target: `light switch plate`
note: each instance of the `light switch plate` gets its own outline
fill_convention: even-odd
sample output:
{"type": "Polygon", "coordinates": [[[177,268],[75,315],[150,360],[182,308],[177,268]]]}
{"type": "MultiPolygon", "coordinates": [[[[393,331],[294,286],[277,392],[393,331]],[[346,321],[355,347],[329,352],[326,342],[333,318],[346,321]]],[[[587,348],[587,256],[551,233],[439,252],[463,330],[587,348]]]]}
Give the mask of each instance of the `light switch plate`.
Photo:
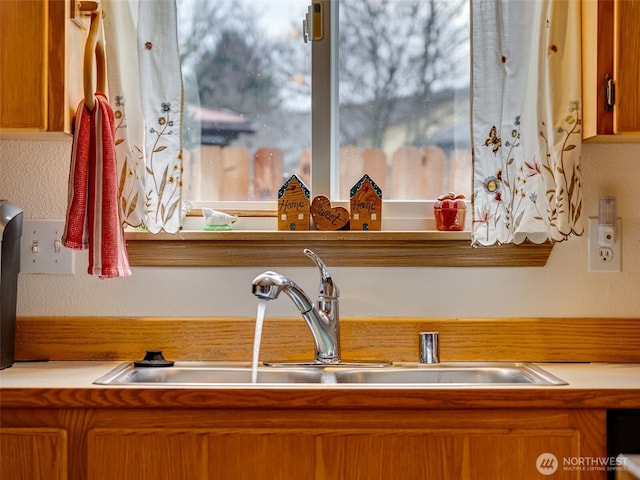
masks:
{"type": "Polygon", "coordinates": [[[61,238],[64,230],[65,220],[42,220],[24,219],[23,224],[23,231],[21,241],[21,273],[74,274],[74,251],[63,246],[61,238]]]}

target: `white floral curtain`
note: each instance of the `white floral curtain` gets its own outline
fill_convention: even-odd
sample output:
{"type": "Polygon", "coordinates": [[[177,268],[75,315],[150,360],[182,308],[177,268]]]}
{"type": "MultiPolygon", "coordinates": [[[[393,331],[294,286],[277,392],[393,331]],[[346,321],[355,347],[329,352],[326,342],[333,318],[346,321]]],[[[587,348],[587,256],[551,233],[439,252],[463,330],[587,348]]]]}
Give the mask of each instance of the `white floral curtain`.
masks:
{"type": "Polygon", "coordinates": [[[472,128],[474,155],[473,188],[473,245],[532,242],[561,241],[574,234],[581,235],[582,180],[580,169],[581,141],[581,33],[580,2],[573,0],[472,0],[472,128]]]}
{"type": "Polygon", "coordinates": [[[182,178],[181,142],[182,80],[178,48],[175,0],[103,0],[109,96],[116,118],[116,152],[119,173],[120,213],[122,222],[135,227],[144,227],[153,233],[161,232],[176,233],[180,227],[180,213],[182,178]]]}

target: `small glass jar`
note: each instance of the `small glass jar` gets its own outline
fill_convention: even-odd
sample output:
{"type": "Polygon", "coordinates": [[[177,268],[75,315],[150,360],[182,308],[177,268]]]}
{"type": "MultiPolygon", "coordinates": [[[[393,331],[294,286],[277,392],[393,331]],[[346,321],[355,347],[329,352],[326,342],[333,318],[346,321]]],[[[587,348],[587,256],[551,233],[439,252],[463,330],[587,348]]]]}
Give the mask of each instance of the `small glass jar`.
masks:
{"type": "Polygon", "coordinates": [[[437,230],[444,231],[463,231],[465,223],[466,204],[464,195],[451,192],[444,195],[439,196],[434,206],[434,213],[436,226],[437,230]]]}

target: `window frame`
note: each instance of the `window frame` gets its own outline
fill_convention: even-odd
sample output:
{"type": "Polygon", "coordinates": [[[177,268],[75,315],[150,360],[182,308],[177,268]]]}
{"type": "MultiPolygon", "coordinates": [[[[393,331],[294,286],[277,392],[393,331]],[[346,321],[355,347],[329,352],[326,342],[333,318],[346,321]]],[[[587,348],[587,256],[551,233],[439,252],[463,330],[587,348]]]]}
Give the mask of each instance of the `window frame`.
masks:
{"type": "MultiPolygon", "coordinates": [[[[134,266],[236,267],[241,266],[308,266],[308,260],[301,254],[304,248],[315,249],[329,266],[386,267],[541,267],[545,265],[552,249],[552,243],[496,246],[475,248],[471,246],[471,231],[439,232],[432,228],[417,230],[347,231],[328,232],[318,231],[278,231],[274,229],[247,229],[217,232],[184,229],[177,234],[152,234],[148,232],[129,230],[125,233],[130,263],[134,266]]],[[[311,190],[313,194],[337,198],[338,182],[330,180],[340,172],[337,167],[338,149],[337,99],[338,54],[337,44],[325,28],[324,39],[312,42],[312,159],[330,159],[325,162],[312,162],[311,190]]],[[[201,216],[200,208],[207,206],[235,213],[247,219],[261,217],[272,218],[275,225],[277,202],[245,203],[240,207],[219,202],[193,202],[196,208],[189,215],[201,216]]],[[[417,212],[433,212],[433,201],[384,201],[385,217],[410,218],[417,212]]],[[[322,5],[323,21],[333,32],[338,20],[338,12],[331,0],[313,0],[322,5]]]]}

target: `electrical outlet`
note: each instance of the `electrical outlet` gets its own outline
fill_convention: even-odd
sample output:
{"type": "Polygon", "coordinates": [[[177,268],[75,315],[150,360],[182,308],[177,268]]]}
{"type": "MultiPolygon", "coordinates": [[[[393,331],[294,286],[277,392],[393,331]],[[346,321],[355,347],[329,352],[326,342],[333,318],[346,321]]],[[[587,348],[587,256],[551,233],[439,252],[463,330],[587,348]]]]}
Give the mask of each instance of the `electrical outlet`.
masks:
{"type": "Polygon", "coordinates": [[[24,219],[23,224],[23,231],[21,241],[21,273],[74,274],[74,259],[73,250],[63,247],[61,238],[64,230],[64,220],[34,220],[24,219]]]}
{"type": "Polygon", "coordinates": [[[598,263],[604,264],[607,263],[613,262],[614,258],[613,250],[611,248],[607,247],[601,247],[597,249],[598,263]]]}
{"type": "Polygon", "coordinates": [[[588,218],[588,272],[594,272],[617,273],[621,271],[621,238],[622,232],[621,219],[617,219],[615,231],[613,237],[613,242],[606,246],[602,245],[602,240],[598,234],[598,228],[599,222],[598,218],[588,218]]]}

